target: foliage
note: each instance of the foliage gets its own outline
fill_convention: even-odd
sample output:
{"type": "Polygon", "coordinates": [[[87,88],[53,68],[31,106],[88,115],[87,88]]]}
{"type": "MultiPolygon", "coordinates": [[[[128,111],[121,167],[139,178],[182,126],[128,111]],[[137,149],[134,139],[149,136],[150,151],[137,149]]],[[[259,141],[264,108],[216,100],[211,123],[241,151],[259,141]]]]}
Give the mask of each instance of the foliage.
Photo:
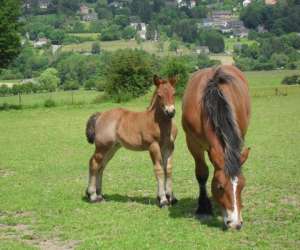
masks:
{"type": "Polygon", "coordinates": [[[39,82],[42,88],[43,89],[47,91],[51,92],[55,91],[59,84],[60,84],[60,80],[58,76],[58,71],[55,69],[53,68],[49,68],[43,72],[40,76],[39,78],[39,82]]]}
{"type": "Polygon", "coordinates": [[[1,1],[0,6],[0,35],[1,33],[0,42],[0,68],[7,67],[10,62],[19,54],[21,45],[20,42],[19,30],[20,28],[20,23],[18,19],[20,15],[20,0],[4,0],[6,1],[1,1]]]}
{"type": "Polygon", "coordinates": [[[94,42],[92,45],[91,53],[94,54],[99,54],[100,52],[100,46],[99,42],[94,42]]]}
{"type": "Polygon", "coordinates": [[[218,32],[213,30],[202,30],[199,32],[198,39],[201,45],[205,45],[208,46],[210,51],[214,53],[220,53],[224,51],[225,45],[224,39],[222,35],[218,32]]]}
{"type": "Polygon", "coordinates": [[[100,39],[103,41],[108,41],[119,40],[121,37],[121,33],[120,26],[113,24],[103,29],[101,33],[100,39]]]}
{"type": "Polygon", "coordinates": [[[67,82],[66,80],[62,86],[62,89],[66,91],[71,90],[78,90],[80,88],[80,84],[77,81],[73,80],[67,80],[67,82]]]}
{"type": "Polygon", "coordinates": [[[247,27],[252,29],[256,28],[260,25],[264,26],[269,31],[278,35],[289,32],[300,32],[300,6],[298,0],[291,0],[287,1],[278,2],[278,4],[270,6],[265,5],[261,2],[254,1],[248,6],[242,10],[240,17],[244,22],[247,27]]]}
{"type": "Polygon", "coordinates": [[[44,106],[50,108],[48,107],[52,107],[56,106],[56,104],[54,100],[50,99],[46,99],[44,103],[44,106]]]}
{"type": "Polygon", "coordinates": [[[152,84],[152,80],[153,70],[152,60],[149,55],[144,52],[140,50],[135,50],[125,49],[123,50],[119,50],[115,52],[111,55],[111,59],[106,69],[106,85],[105,90],[115,101],[119,102],[127,100],[131,98],[140,96],[146,93],[149,89],[152,84]]]}
{"type": "Polygon", "coordinates": [[[288,76],[284,77],[284,78],[281,83],[284,84],[289,85],[296,84],[300,84],[300,76],[299,74],[297,75],[288,76]]]}
{"type": "Polygon", "coordinates": [[[164,60],[167,62],[162,65],[162,74],[168,77],[177,76],[178,80],[176,84],[176,94],[180,96],[180,95],[184,94],[183,93],[188,80],[189,75],[188,74],[188,69],[185,62],[183,60],[179,60],[176,58],[171,58],[173,57],[169,58],[167,59],[169,60],[164,60]]]}

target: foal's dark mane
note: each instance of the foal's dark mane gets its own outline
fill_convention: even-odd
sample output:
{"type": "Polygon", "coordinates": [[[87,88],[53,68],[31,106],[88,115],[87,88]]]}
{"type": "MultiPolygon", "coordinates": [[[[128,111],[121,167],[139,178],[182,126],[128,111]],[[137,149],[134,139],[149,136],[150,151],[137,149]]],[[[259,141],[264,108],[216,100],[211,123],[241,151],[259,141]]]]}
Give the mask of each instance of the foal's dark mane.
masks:
{"type": "Polygon", "coordinates": [[[203,102],[205,112],[211,124],[213,129],[220,141],[224,149],[225,157],[225,170],[226,174],[233,178],[240,173],[241,165],[240,160],[241,150],[243,145],[243,141],[240,135],[240,131],[236,124],[235,115],[232,110],[232,109],[223,93],[219,87],[220,84],[234,84],[235,79],[231,76],[227,74],[219,68],[214,71],[215,72],[213,76],[209,81],[207,85],[204,93],[203,102]]]}

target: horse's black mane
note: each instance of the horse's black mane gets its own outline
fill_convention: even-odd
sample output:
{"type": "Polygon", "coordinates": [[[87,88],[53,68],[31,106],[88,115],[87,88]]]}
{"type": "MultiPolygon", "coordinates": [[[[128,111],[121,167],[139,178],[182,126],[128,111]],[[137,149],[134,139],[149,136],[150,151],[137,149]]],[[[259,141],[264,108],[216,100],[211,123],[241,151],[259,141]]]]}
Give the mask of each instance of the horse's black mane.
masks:
{"type": "Polygon", "coordinates": [[[240,160],[241,150],[243,145],[243,141],[240,136],[239,128],[237,126],[234,114],[226,98],[218,86],[220,84],[229,84],[233,82],[234,78],[226,73],[219,67],[215,72],[212,78],[209,82],[205,90],[203,100],[204,108],[208,118],[210,121],[212,126],[224,149],[225,155],[225,169],[226,173],[231,177],[237,176],[240,172],[241,166],[240,160]]]}

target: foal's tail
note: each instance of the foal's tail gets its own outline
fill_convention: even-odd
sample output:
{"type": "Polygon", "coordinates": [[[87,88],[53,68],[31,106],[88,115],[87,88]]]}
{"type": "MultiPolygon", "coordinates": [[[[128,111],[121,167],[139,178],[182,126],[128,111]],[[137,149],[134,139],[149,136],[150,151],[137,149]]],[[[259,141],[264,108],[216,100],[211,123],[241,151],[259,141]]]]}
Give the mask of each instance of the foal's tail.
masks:
{"type": "Polygon", "coordinates": [[[86,129],[86,133],[87,141],[91,144],[93,144],[95,140],[95,125],[97,118],[102,114],[99,112],[97,112],[90,116],[90,117],[87,122],[86,129]]]}
{"type": "Polygon", "coordinates": [[[238,127],[236,123],[235,116],[230,105],[219,86],[221,84],[232,84],[234,80],[234,77],[230,75],[225,73],[220,67],[215,72],[213,76],[209,81],[204,92],[203,101],[204,110],[208,118],[213,129],[221,143],[224,149],[225,155],[225,169],[227,174],[232,177],[239,175],[241,165],[240,160],[241,150],[243,142],[240,136],[240,132],[238,127]]]}

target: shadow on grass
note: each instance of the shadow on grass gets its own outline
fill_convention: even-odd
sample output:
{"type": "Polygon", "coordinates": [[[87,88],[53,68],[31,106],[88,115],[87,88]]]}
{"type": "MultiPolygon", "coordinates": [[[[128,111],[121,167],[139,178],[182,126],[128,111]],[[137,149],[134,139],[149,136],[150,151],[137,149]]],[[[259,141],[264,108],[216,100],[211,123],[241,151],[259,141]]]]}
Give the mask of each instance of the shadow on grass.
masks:
{"type": "MultiPolygon", "coordinates": [[[[218,229],[223,230],[223,222],[217,217],[221,213],[216,203],[212,201],[212,204],[214,208],[213,214],[212,216],[204,217],[197,216],[195,213],[197,205],[197,199],[187,198],[179,199],[178,203],[174,205],[167,208],[169,212],[169,217],[174,219],[179,218],[193,218],[200,221],[200,223],[209,227],[220,228],[218,229]]],[[[157,199],[151,197],[131,196],[116,194],[105,194],[104,198],[106,202],[111,202],[128,203],[133,202],[145,205],[157,206],[157,199]]],[[[85,195],[82,200],[86,202],[90,202],[85,195]]]]}
{"type": "Polygon", "coordinates": [[[218,215],[220,214],[220,210],[216,207],[219,207],[213,201],[212,204],[214,209],[213,214],[212,216],[200,216],[196,215],[196,211],[197,203],[198,203],[197,199],[188,198],[184,198],[179,200],[178,204],[175,205],[168,208],[169,210],[169,216],[172,218],[193,218],[200,221],[201,224],[211,227],[220,228],[218,229],[223,230],[223,222],[218,219],[218,215]]]}

